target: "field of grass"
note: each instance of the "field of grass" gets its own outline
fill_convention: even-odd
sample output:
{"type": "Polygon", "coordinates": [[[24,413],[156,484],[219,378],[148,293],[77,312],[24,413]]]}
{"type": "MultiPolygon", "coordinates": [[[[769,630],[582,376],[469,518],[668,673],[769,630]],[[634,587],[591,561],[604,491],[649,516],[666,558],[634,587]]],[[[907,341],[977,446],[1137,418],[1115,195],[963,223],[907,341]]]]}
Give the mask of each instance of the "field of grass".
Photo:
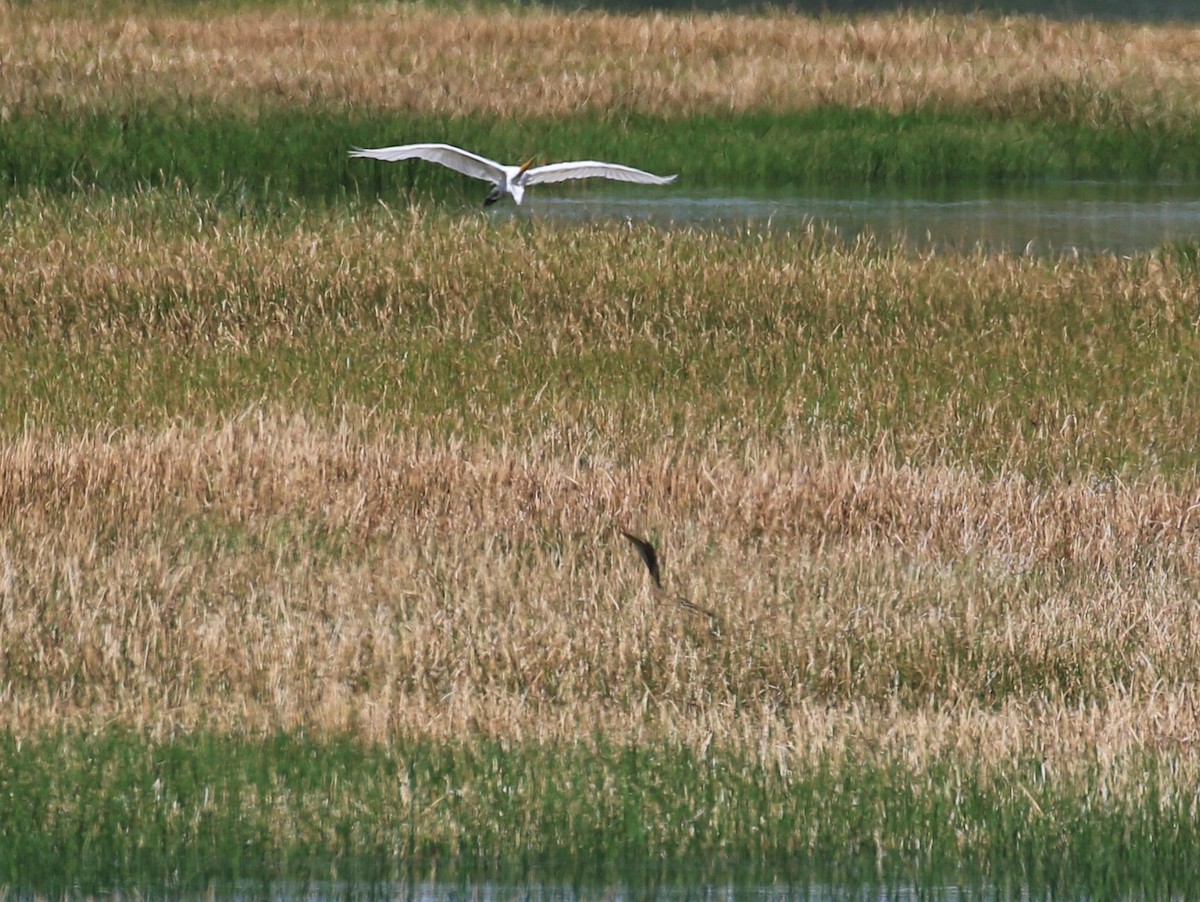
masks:
{"type": "MultiPolygon", "coordinates": [[[[770,794],[709,811],[705,836],[734,861],[898,862],[1018,862],[1023,881],[1087,861],[1099,809],[1142,838],[1145,854],[1105,873],[1153,875],[1180,858],[1163,831],[1190,843],[1197,775],[1194,669],[1200,635],[1193,613],[1200,546],[1191,383],[1200,308],[1193,256],[1180,249],[1137,259],[930,255],[809,234],[756,236],[604,226],[559,227],[380,207],[242,215],[183,192],[25,199],[10,204],[6,241],[15,261],[0,289],[6,441],[0,449],[1,725],[35,743],[8,749],[13,774],[44,767],[38,737],[99,735],[134,757],[187,736],[304,735],[331,756],[323,742],[363,743],[373,756],[499,742],[502,767],[526,767],[549,749],[574,748],[602,773],[619,748],[645,748],[683,783],[713,754],[741,773],[773,774],[770,794]],[[924,787],[871,848],[833,857],[836,837],[868,825],[797,819],[815,771],[849,792],[883,792],[906,773],[924,787]],[[645,530],[661,545],[668,583],[718,612],[720,634],[649,597],[642,568],[616,528],[645,530]],[[1031,768],[1054,799],[1036,829],[1068,835],[1049,845],[1001,825],[1025,818],[1031,768]],[[944,798],[946,773],[962,773],[975,795],[944,798]],[[940,815],[962,820],[962,832],[920,833],[940,815]],[[754,814],[769,801],[792,815],[754,814]]],[[[587,805],[599,785],[590,778],[561,789],[532,784],[504,816],[567,824],[545,835],[538,858],[601,855],[571,826],[557,806],[587,805]]],[[[405,824],[410,853],[513,847],[493,805],[405,824]]],[[[620,846],[622,857],[710,853],[673,809],[620,846]]],[[[275,800],[280,818],[318,818],[303,800],[250,773],[243,792],[275,800]]],[[[470,765],[447,792],[517,792],[489,767],[470,765]]],[[[76,831],[67,811],[41,808],[51,844],[76,831]]],[[[284,832],[270,849],[277,864],[318,846],[284,832]]],[[[361,825],[396,845],[394,813],[364,812],[361,825]]],[[[171,800],[97,801],[167,818],[171,800]]],[[[57,740],[86,758],[94,739],[57,740]]]]}
{"type": "Polygon", "coordinates": [[[937,898],[948,877],[1013,897],[1030,884],[1046,895],[1186,897],[1196,882],[1194,799],[1164,791],[1176,782],[1154,755],[1122,763],[1140,773],[1141,785],[1124,792],[1099,792],[1112,768],[1094,766],[1065,779],[1034,760],[998,775],[951,756],[914,773],[909,763],[820,758],[797,772],[738,750],[607,744],[512,744],[480,739],[371,745],[339,737],[318,742],[290,735],[246,739],[195,733],[160,742],[113,733],[90,739],[46,737],[19,751],[11,740],[0,746],[0,771],[15,790],[7,801],[5,842],[0,848],[0,879],[17,880],[32,869],[51,875],[46,890],[95,891],[115,882],[147,891],[205,881],[241,881],[242,892],[285,874],[293,880],[337,878],[349,882],[492,879],[513,886],[568,880],[581,898],[599,898],[616,883],[646,897],[674,884],[693,891],[702,882],[742,886],[871,883],[889,886],[905,879],[927,887],[924,898],[937,898]]]}
{"type": "Polygon", "coordinates": [[[314,6],[180,12],[105,6],[89,14],[38,4],[7,6],[0,14],[0,42],[7,48],[0,88],[0,189],[99,187],[112,190],[180,181],[198,190],[285,196],[391,195],[411,181],[444,190],[462,179],[408,167],[349,164],[347,148],[442,138],[500,159],[610,156],[681,176],[683,185],[743,187],[829,183],[916,183],[1053,178],[1195,178],[1200,172],[1200,120],[1195,111],[1200,55],[1192,30],[955,16],[816,20],[797,15],[628,18],[596,14],[563,15],[543,10],[448,11],[419,5],[314,6]]]}
{"type": "Polygon", "coordinates": [[[0,882],[19,887],[105,886],[280,875],[526,874],[605,881],[628,865],[712,877],[973,881],[1052,892],[1194,892],[1200,779],[1196,685],[1200,494],[1195,360],[1200,356],[1200,272],[1192,246],[1127,259],[924,253],[821,233],[747,234],[615,224],[561,226],[458,214],[386,189],[381,203],[352,201],[342,152],[360,123],[411,115],[472,133],[487,112],[416,101],[384,100],[388,27],[463,48],[464,72],[533,91],[532,72],[550,70],[555,28],[581,28],[594,107],[551,77],[544,114],[577,107],[604,124],[620,73],[602,69],[595,49],[638,40],[677,93],[656,105],[667,80],[626,85],[634,131],[614,137],[614,154],[673,111],[734,122],[884,123],[962,121],[1112,136],[1124,114],[1174,139],[1188,135],[1189,45],[1178,30],[957,18],[814,22],[786,18],[561,18],[549,13],[340,7],[313,25],[288,7],[145,16],[119,6],[81,17],[7,7],[2,160],[9,178],[0,241],[0,882]],[[330,139],[329,166],[264,180],[279,158],[262,149],[240,182],[223,163],[200,175],[99,177],[123,152],[108,148],[55,176],[36,176],[36,137],[107,126],[118,149],[130,132],[152,136],[193,100],[197,127],[176,145],[230,160],[294,120],[330,139]],[[648,534],[658,545],[668,586],[716,612],[717,628],[655,598],[621,527],[648,534]],[[1046,55],[1045,83],[1070,76],[1109,100],[1046,112],[1040,80],[1018,61],[1049,46],[1076,53],[1076,70],[1046,55]],[[798,58],[845,61],[781,91],[859,90],[837,99],[769,94],[767,73],[798,58]],[[709,59],[758,76],[743,105],[709,59]],[[304,103],[305,76],[327,97],[358,97],[354,111],[304,103]],[[157,103],[202,68],[193,97],[157,103]],[[1012,77],[1011,94],[986,89],[1001,71],[1012,77]],[[665,46],[691,48],[671,71],[665,46]]]}
{"type": "Polygon", "coordinates": [[[238,10],[140,11],[144,4],[99,4],[100,12],[50,3],[6,6],[0,26],[9,54],[0,99],[10,111],[130,111],[156,98],[208,101],[253,115],[266,109],[401,111],[440,117],[558,118],[588,109],[610,117],[633,113],[654,117],[794,111],[823,107],[870,108],[895,113],[923,109],[983,111],[996,117],[1051,117],[1098,126],[1193,117],[1200,53],[1192,28],[953,16],[896,15],[859,19],[814,18],[780,12],[767,15],[617,16],[589,13],[568,15],[538,8],[450,11],[436,4],[286,4],[238,10]]]}

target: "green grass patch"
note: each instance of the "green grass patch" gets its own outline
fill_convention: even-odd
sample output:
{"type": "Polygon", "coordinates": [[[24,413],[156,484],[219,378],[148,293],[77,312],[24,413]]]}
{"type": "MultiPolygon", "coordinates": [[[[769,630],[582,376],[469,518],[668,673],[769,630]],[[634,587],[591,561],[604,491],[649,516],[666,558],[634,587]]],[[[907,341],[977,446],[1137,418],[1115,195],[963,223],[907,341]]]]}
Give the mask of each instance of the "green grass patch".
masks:
{"type": "Polygon", "coordinates": [[[849,185],[927,185],[1062,178],[1190,179],[1200,174],[1200,127],[1135,126],[1087,127],[1066,121],[999,121],[985,115],[915,112],[894,115],[876,111],[826,108],[802,112],[660,118],[621,114],[513,121],[490,118],[435,119],[386,114],[344,114],[265,108],[251,116],[200,103],[150,106],[113,114],[16,113],[0,126],[0,186],[7,192],[35,189],[72,191],[84,186],[124,192],[139,187],[177,183],[239,203],[281,203],[292,197],[393,196],[411,191],[476,200],[483,188],[428,163],[385,164],[347,159],[350,147],[444,140],[510,163],[534,154],[543,163],[560,159],[607,158],[663,173],[679,173],[681,187],[773,188],[835,183],[849,185]]]}
{"type": "Polygon", "coordinates": [[[157,741],[125,731],[24,740],[0,736],[0,771],[6,795],[0,811],[0,880],[15,889],[54,893],[71,886],[86,892],[133,886],[189,888],[213,881],[328,878],[372,881],[424,874],[436,864],[440,878],[462,874],[583,883],[628,881],[630,873],[687,876],[695,883],[730,879],[844,885],[909,881],[925,886],[967,883],[1029,888],[1036,893],[1103,896],[1136,888],[1141,895],[1188,894],[1200,888],[1194,787],[1177,786],[1168,755],[1127,763],[1143,776],[1134,797],[1098,792],[1100,764],[1087,782],[1047,781],[1034,761],[988,773],[970,763],[941,760],[915,772],[898,762],[826,759],[785,775],[739,752],[696,752],[672,746],[612,747],[600,742],[563,747],[398,740],[387,747],[293,735],[254,737],[202,734],[157,741]]]}
{"type": "Polygon", "coordinates": [[[722,348],[703,357],[684,348],[659,356],[648,345],[566,359],[534,335],[520,347],[421,340],[399,330],[383,334],[318,338],[307,344],[188,356],[151,348],[61,351],[12,348],[0,372],[11,393],[1,422],[11,435],[30,425],[69,432],[112,425],[139,426],[227,416],[261,403],[277,404],[329,418],[348,408],[371,409],[388,423],[437,435],[497,441],[566,415],[642,437],[628,446],[631,456],[649,452],[664,433],[721,434],[737,448],[734,423],[753,423],[745,438],[793,430],[800,419],[835,436],[846,449],[865,455],[885,439],[899,460],[949,458],[1000,471],[1016,464],[1033,478],[1092,471],[1104,478],[1154,467],[1166,473],[1192,474],[1200,463],[1184,436],[1196,419],[1186,404],[1193,389],[1191,371],[1155,365],[1148,373],[1111,365],[1095,369],[1057,342],[1036,357],[1047,368],[1036,377],[1013,375],[1015,349],[947,334],[933,352],[837,347],[722,348]],[[647,406],[662,410],[661,432],[641,433],[647,406]],[[721,384],[719,395],[700,390],[705,384],[721,384]],[[1024,448],[1020,460],[1009,456],[1014,443],[1024,448]]]}

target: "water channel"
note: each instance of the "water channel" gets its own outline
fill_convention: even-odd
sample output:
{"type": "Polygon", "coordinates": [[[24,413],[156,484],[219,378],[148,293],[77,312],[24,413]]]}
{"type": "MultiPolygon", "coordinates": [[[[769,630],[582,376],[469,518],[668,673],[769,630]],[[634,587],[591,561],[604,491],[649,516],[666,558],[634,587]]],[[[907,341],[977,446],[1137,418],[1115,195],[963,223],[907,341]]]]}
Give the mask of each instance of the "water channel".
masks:
{"type": "MultiPolygon", "coordinates": [[[[675,885],[652,887],[628,885],[586,886],[543,884],[505,884],[490,882],[393,882],[353,884],[345,881],[310,881],[244,882],[212,886],[194,893],[140,888],[126,892],[117,890],[104,894],[115,902],[127,896],[140,902],[161,898],[181,902],[385,902],[744,902],[918,902],[925,899],[941,902],[963,902],[967,900],[1028,899],[1043,897],[1020,887],[960,887],[952,885],[919,887],[903,883],[883,883],[857,886],[768,884],[764,885],[720,884],[675,885]]],[[[41,896],[14,892],[5,896],[13,902],[33,902],[41,896]]]]}
{"type": "MultiPolygon", "coordinates": [[[[1193,0],[775,0],[774,5],[811,15],[836,15],[851,16],[912,11],[936,10],[955,13],[979,13],[993,15],[1037,15],[1055,19],[1089,18],[1099,20],[1162,23],[1190,23],[1200,20],[1200,5],[1193,0]]],[[[559,3],[566,8],[591,8],[626,12],[652,10],[754,10],[764,5],[756,0],[574,0],[571,4],[559,3]]]]}
{"type": "Polygon", "coordinates": [[[764,193],[701,191],[672,188],[661,190],[621,190],[593,185],[586,188],[531,190],[521,208],[508,203],[494,215],[564,221],[624,221],[756,231],[799,231],[811,226],[831,229],[849,241],[867,233],[882,243],[902,243],[918,249],[999,251],[1039,254],[1141,254],[1172,243],[1200,243],[1200,183],[1057,182],[1015,186],[973,186],[929,191],[845,190],[834,192],[805,191],[764,193]]]}

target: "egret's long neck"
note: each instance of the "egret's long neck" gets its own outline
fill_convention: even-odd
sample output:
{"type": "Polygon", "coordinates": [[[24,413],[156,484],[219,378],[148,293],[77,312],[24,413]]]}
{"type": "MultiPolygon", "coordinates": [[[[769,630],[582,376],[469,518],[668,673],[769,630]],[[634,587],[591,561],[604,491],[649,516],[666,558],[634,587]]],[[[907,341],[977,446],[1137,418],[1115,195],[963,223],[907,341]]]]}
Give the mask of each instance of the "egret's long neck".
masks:
{"type": "Polygon", "coordinates": [[[520,204],[522,200],[525,183],[526,172],[530,169],[535,159],[531,158],[524,163],[517,171],[509,181],[509,190],[516,204],[520,204]]]}

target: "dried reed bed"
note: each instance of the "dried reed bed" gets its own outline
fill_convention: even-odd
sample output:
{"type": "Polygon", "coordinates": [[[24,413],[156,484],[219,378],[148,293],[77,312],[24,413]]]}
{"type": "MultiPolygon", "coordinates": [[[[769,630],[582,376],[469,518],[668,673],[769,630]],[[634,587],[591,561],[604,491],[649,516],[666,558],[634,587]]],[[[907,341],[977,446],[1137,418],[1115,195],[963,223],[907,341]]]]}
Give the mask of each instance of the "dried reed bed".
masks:
{"type": "Polygon", "coordinates": [[[1198,497],[1156,484],[1037,487],[1018,477],[986,479],[955,468],[840,459],[819,441],[732,458],[712,443],[679,441],[672,459],[618,464],[611,442],[569,427],[505,447],[441,443],[347,416],[337,426],[261,409],[220,422],[64,438],[29,433],[0,447],[0,567],[4,727],[22,733],[123,724],[160,734],[192,729],[298,729],[384,740],[397,734],[574,742],[599,734],[616,743],[663,738],[696,746],[751,747],[787,766],[848,751],[921,764],[953,753],[996,766],[1035,755],[1062,769],[1167,749],[1194,769],[1190,740],[1198,727],[1193,666],[1200,640],[1194,609],[1198,497]],[[721,637],[644,593],[644,575],[613,527],[649,523],[665,542],[667,579],[720,613],[721,637]]]}
{"type": "Polygon", "coordinates": [[[814,19],[780,12],[765,16],[708,15],[627,17],[545,11],[449,11],[397,4],[318,10],[275,9],[181,15],[122,10],[106,15],[67,15],[51,6],[8,4],[0,12],[0,44],[6,47],[0,101],[4,114],[37,110],[130,110],[157,98],[190,104],[202,100],[249,112],[275,105],[399,111],[417,115],[560,116],[582,111],[663,115],[805,109],[829,104],[899,111],[918,108],[983,109],[1002,116],[1052,116],[1105,126],[1192,116],[1199,78],[1200,40],[1191,28],[973,17],[896,15],[859,19],[814,19]]]}

